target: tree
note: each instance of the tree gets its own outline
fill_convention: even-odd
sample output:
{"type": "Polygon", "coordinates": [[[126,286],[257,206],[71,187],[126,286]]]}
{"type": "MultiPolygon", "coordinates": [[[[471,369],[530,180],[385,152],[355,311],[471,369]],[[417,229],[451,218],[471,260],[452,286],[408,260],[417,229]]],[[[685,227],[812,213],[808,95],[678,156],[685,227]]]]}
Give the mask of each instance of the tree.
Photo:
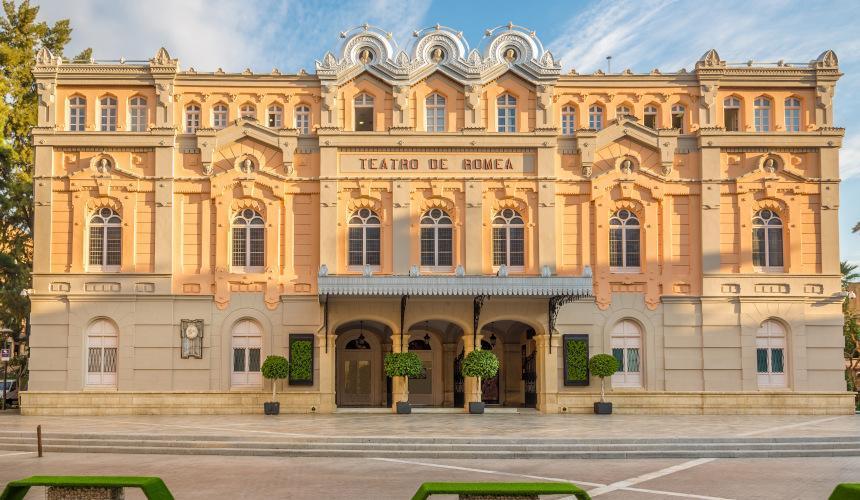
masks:
{"type": "MultiPolygon", "coordinates": [[[[0,324],[12,329],[15,335],[20,335],[28,323],[29,313],[29,301],[21,292],[31,286],[33,209],[33,153],[31,128],[37,124],[38,99],[35,79],[32,72],[37,52],[43,47],[60,56],[70,39],[71,31],[69,20],[61,20],[51,25],[36,19],[40,8],[25,0],[17,6],[15,0],[2,0],[3,16],[0,20],[0,92],[5,98],[0,101],[0,125],[4,137],[0,144],[0,324]]],[[[92,51],[88,49],[78,57],[90,57],[92,51]]]]}
{"type": "Polygon", "coordinates": [[[853,227],[852,232],[856,233],[859,232],[860,232],[860,222],[859,222],[853,227]]]}
{"type": "MultiPolygon", "coordinates": [[[[860,325],[857,313],[849,308],[850,298],[846,296],[842,305],[844,320],[843,327],[844,341],[845,339],[844,355],[847,363],[846,372],[846,379],[849,390],[856,391],[858,384],[858,375],[860,375],[860,325]]],[[[849,283],[856,281],[860,278],[860,266],[855,264],[851,264],[846,261],[841,261],[840,265],[842,288],[843,291],[847,291],[849,283]]]]}
{"type": "Polygon", "coordinates": [[[860,267],[856,264],[852,264],[846,261],[841,261],[840,266],[842,290],[844,291],[848,289],[848,284],[852,282],[860,280],[860,267]]]}
{"type": "Polygon", "coordinates": [[[604,382],[606,377],[610,377],[618,371],[619,367],[618,361],[614,356],[607,354],[597,354],[590,359],[589,364],[589,370],[594,375],[600,377],[601,383],[601,403],[605,402],[605,386],[604,382]]]}

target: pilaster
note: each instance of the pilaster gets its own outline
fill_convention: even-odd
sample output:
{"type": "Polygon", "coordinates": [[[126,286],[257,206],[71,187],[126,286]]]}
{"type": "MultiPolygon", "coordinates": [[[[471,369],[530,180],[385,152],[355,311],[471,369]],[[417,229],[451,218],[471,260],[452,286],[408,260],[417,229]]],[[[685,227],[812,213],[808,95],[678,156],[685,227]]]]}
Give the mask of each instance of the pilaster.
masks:
{"type": "MultiPolygon", "coordinates": [[[[154,251],[154,273],[169,274],[173,271],[174,238],[173,223],[173,201],[174,151],[172,147],[157,147],[155,151],[155,170],[157,179],[155,184],[154,232],[153,237],[155,242],[154,251]]],[[[137,207],[128,207],[133,209],[137,207]]]]}
{"type": "Polygon", "coordinates": [[[538,380],[538,395],[537,408],[544,413],[558,413],[559,369],[559,359],[561,355],[561,335],[554,335],[551,341],[549,335],[536,335],[535,340],[537,352],[536,369],[538,380]],[[552,345],[552,353],[548,352],[552,345]]]}
{"type": "Polygon", "coordinates": [[[410,230],[413,218],[411,213],[410,194],[411,182],[406,180],[393,181],[392,197],[393,207],[392,232],[392,253],[393,275],[407,275],[410,267],[411,245],[412,238],[410,230]]]}
{"type": "Polygon", "coordinates": [[[699,227],[700,233],[702,270],[703,274],[709,274],[718,273],[720,269],[720,240],[719,236],[720,218],[720,148],[714,148],[702,147],[701,152],[701,166],[702,186],[700,218],[701,222],[699,227]]]}
{"type": "Polygon", "coordinates": [[[465,204],[466,202],[464,231],[465,237],[465,272],[470,275],[477,275],[482,273],[482,260],[484,255],[482,198],[483,194],[483,182],[476,180],[467,180],[466,185],[465,204]]]}

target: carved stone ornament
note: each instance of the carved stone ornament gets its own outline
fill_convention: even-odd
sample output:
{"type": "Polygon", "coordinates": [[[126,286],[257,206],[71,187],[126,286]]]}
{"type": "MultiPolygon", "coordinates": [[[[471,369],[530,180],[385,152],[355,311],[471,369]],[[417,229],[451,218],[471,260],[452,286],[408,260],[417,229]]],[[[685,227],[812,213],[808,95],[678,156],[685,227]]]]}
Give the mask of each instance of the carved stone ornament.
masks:
{"type": "Polygon", "coordinates": [[[777,160],[771,157],[767,157],[763,162],[762,167],[766,173],[775,173],[777,169],[778,165],[777,160]]]}
{"type": "Polygon", "coordinates": [[[582,167],[582,176],[586,178],[590,178],[591,177],[593,172],[592,170],[592,166],[590,165],[586,165],[582,167]]]}
{"type": "Polygon", "coordinates": [[[184,359],[194,358],[203,359],[203,342],[204,324],[203,320],[189,320],[183,319],[180,323],[181,353],[181,358],[184,359]]]}
{"type": "Polygon", "coordinates": [[[249,158],[245,158],[242,162],[240,166],[241,171],[246,174],[250,174],[254,172],[255,168],[254,162],[249,158]]]}
{"type": "Polygon", "coordinates": [[[626,159],[622,160],[619,167],[622,173],[628,175],[632,173],[634,166],[633,161],[628,158],[624,158],[626,159]]]}
{"type": "Polygon", "coordinates": [[[359,56],[359,61],[363,64],[367,64],[371,62],[373,58],[373,54],[370,50],[365,48],[360,51],[359,56]]]}
{"type": "Polygon", "coordinates": [[[504,58],[508,63],[512,62],[516,59],[517,55],[515,50],[512,48],[507,48],[504,53],[504,58]]]}
{"type": "Polygon", "coordinates": [[[203,165],[203,172],[206,176],[210,176],[212,175],[214,170],[213,167],[211,163],[207,163],[203,165]]]}
{"type": "Polygon", "coordinates": [[[444,57],[444,53],[442,49],[440,47],[436,47],[432,50],[431,54],[431,58],[433,62],[437,63],[441,62],[444,57]]]}
{"type": "Polygon", "coordinates": [[[663,164],[661,168],[662,175],[666,176],[670,175],[673,169],[671,165],[667,164],[663,164]]]}

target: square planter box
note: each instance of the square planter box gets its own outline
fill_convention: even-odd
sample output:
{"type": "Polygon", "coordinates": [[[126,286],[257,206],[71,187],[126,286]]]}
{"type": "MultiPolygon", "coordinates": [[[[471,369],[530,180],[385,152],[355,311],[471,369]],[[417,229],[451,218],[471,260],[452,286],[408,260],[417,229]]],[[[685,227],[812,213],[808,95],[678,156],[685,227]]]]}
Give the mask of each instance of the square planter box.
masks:
{"type": "Polygon", "coordinates": [[[607,402],[603,403],[601,402],[594,402],[594,414],[612,414],[612,402],[607,402]]]}
{"type": "Polygon", "coordinates": [[[396,402],[396,413],[399,414],[411,414],[411,405],[407,402],[396,402]]]}
{"type": "Polygon", "coordinates": [[[280,402],[264,402],[264,411],[265,415],[279,415],[280,402]]]}
{"type": "Polygon", "coordinates": [[[470,402],[468,406],[469,412],[471,414],[483,414],[485,410],[485,402],[470,402]]]}

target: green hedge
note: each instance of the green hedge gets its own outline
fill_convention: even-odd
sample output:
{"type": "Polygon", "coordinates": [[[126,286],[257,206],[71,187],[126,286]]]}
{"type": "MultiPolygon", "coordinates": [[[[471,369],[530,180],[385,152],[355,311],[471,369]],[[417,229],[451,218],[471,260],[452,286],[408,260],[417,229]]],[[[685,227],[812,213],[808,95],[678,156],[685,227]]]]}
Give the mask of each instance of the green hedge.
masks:
{"type": "Polygon", "coordinates": [[[564,335],[564,352],[565,360],[564,381],[565,385],[589,385],[588,357],[588,335],[564,335]]]}
{"type": "Polygon", "coordinates": [[[590,500],[590,496],[584,490],[570,483],[553,482],[539,483],[495,483],[491,482],[483,483],[432,482],[422,484],[412,498],[412,500],[424,500],[434,494],[447,495],[498,496],[507,497],[549,495],[573,495],[579,500],[590,500]]]}
{"type": "Polygon", "coordinates": [[[308,385],[313,383],[313,337],[306,335],[291,335],[290,342],[290,383],[297,385],[308,385]]]}
{"type": "Polygon", "coordinates": [[[0,496],[0,500],[23,500],[31,486],[48,486],[81,488],[98,487],[111,488],[115,487],[132,488],[140,488],[148,500],[173,500],[174,498],[169,490],[161,479],[156,477],[104,476],[34,476],[8,483],[0,496]]]}

